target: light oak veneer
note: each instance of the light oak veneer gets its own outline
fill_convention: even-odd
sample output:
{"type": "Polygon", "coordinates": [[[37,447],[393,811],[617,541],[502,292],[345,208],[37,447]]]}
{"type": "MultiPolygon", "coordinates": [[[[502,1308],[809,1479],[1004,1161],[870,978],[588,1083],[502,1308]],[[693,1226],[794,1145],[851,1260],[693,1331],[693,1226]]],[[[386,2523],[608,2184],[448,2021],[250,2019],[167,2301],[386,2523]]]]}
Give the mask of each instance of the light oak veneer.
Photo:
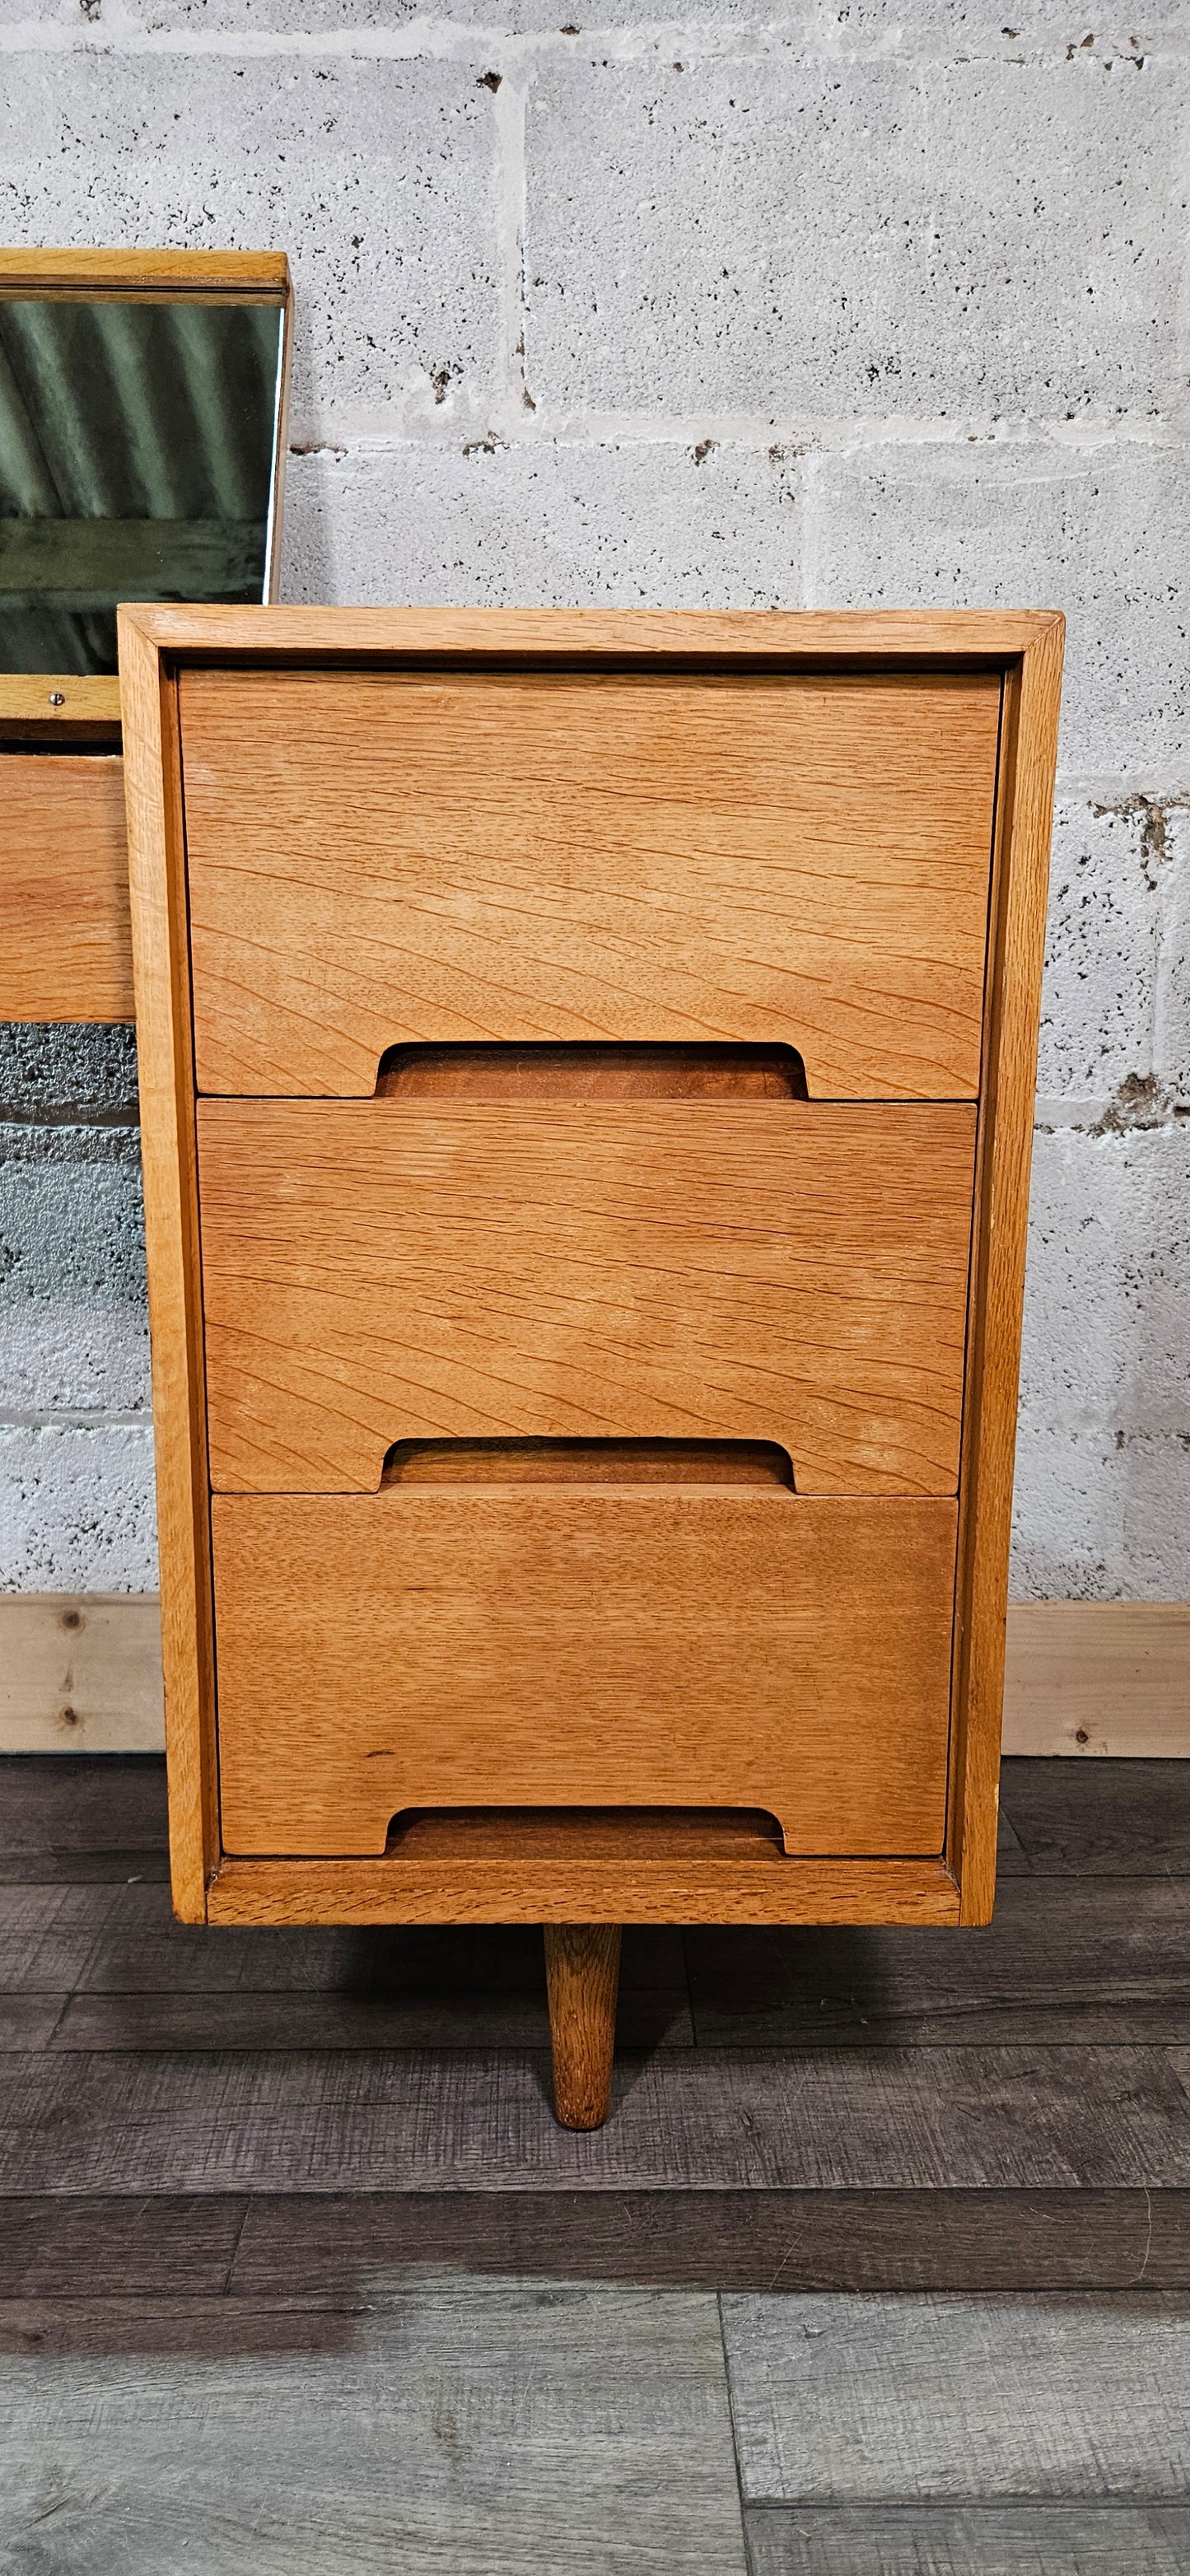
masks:
{"type": "Polygon", "coordinates": [[[216,1490],[375,1491],[389,1446],[408,1438],[589,1435],[770,1440],[787,1449],[801,1493],[952,1494],[957,1490],[976,1114],[968,1104],[871,1106],[775,1101],[422,1103],[395,1099],[358,1103],[200,1101],[198,1142],[211,1477],[216,1490]]]}
{"type": "Polygon", "coordinates": [[[393,1815],[407,1808],[587,1806],[761,1808],[778,1818],[791,1854],[940,1854],[944,1828],[956,1510],[953,1502],[851,1502],[802,1498],[777,1489],[396,1487],[373,1497],[215,1496],[212,1508],[223,1842],[233,1855],[382,1854],[393,1815]]]}
{"type": "Polygon", "coordinates": [[[123,773],[120,758],[104,754],[7,752],[0,754],[0,1017],[18,1020],[120,1022],[134,1017],[123,773]]]}
{"type": "Polygon", "coordinates": [[[219,1920],[984,1921],[991,1910],[1007,1556],[1033,1080],[1062,625],[1048,614],[776,615],[174,610],[124,612],[122,656],[154,1352],[175,1899],[184,1916],[219,1920]],[[681,1097],[656,1057],[650,1097],[606,1067],[570,1105],[542,1097],[527,1051],[571,1042],[796,1049],[806,1080],[722,1098],[696,1066],[681,1097]],[[582,1450],[521,1452],[523,1481],[485,1443],[533,1431],[581,1441],[602,1379],[621,1438],[657,1430],[662,1403],[690,1412],[672,1483],[581,1480],[582,1450]],[[787,1447],[802,1491],[780,1482],[779,1448],[733,1452],[738,1480],[712,1486],[697,1435],[787,1447]],[[521,1048],[486,1100],[460,1056],[392,1056],[393,1048],[521,1048]],[[611,1305],[617,1251],[631,1242],[631,1296],[611,1305]],[[274,1489],[211,1493],[208,1426],[217,1476],[274,1489]]]}
{"type": "Polygon", "coordinates": [[[370,1094],[382,1050],[405,1040],[787,1040],[802,1051],[811,1097],[975,1098],[979,1083],[988,887],[1000,702],[999,674],[666,673],[460,670],[430,673],[185,671],[181,680],[198,1090],[224,1094],[370,1094]]]}

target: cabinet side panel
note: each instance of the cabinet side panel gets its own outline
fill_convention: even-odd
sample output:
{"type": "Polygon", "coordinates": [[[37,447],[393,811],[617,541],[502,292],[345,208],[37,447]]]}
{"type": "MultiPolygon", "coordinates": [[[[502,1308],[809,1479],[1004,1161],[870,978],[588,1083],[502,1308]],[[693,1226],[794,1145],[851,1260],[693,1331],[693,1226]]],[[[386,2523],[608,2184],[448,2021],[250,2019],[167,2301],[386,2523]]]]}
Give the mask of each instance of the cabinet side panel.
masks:
{"type": "Polygon", "coordinates": [[[120,651],[151,1336],[172,1883],[175,1910],[183,1921],[205,1920],[207,1879],[218,1859],[207,1478],[203,1389],[193,1084],[180,761],[175,687],[133,615],[120,612],[120,651]]]}
{"type": "Polygon", "coordinates": [[[973,1924],[989,1921],[993,1908],[1009,1551],[1036,1066],[1064,630],[1057,615],[1032,641],[1006,683],[998,807],[998,843],[989,944],[988,991],[965,1410],[948,1857],[961,1886],[961,1921],[973,1924]]]}

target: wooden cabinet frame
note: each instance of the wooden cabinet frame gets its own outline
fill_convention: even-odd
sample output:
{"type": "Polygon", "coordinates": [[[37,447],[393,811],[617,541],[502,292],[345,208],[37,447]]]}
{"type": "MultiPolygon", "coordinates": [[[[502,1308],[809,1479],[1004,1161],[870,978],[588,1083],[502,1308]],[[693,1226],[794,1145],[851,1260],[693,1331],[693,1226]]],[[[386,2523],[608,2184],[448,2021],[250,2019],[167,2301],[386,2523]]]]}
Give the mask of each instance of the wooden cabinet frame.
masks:
{"type": "Polygon", "coordinates": [[[673,1921],[982,1923],[991,1916],[1012,1478],[1036,1048],[1064,622],[1051,613],[708,613],[122,609],[121,666],[152,1336],[173,1893],[177,1913],[188,1922],[538,1921],[559,1926],[673,1921]],[[570,664],[788,671],[977,668],[1002,674],[1002,713],[989,917],[960,1493],[959,1552],[945,1850],[912,1859],[810,1860],[750,1849],[645,1848],[638,1840],[590,1855],[535,1849],[511,1813],[495,1842],[444,1844],[419,1858],[360,1860],[225,1859],[219,1834],[208,1480],[198,1238],[195,1090],[176,677],[188,665],[401,668],[480,662],[525,668],[563,660],[570,664]]]}

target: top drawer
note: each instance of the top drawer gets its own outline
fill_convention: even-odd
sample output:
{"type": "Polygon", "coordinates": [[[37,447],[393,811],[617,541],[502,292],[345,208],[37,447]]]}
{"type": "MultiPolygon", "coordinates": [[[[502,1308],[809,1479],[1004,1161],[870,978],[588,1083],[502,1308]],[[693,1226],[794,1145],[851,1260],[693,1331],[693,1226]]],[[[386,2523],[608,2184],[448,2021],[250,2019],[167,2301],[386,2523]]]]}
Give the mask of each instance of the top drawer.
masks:
{"type": "Polygon", "coordinates": [[[197,1089],[211,1094],[364,1096],[373,1092],[381,1053],[398,1043],[480,1040],[721,1040],[787,1042],[802,1052],[811,1098],[974,1098],[977,1093],[1001,681],[996,673],[739,676],[478,669],[461,672],[184,671],[180,691],[197,1089]]]}

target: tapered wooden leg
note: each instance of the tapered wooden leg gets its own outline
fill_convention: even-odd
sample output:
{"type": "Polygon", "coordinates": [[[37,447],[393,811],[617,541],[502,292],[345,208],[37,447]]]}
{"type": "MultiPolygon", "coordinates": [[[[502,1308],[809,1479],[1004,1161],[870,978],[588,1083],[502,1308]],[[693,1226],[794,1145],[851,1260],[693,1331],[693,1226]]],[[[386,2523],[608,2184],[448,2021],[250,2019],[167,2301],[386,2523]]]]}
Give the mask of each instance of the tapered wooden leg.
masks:
{"type": "Polygon", "coordinates": [[[597,2129],[607,2118],[610,2101],[621,1939],[619,1925],[549,1924],[544,1927],[545,1958],[552,2045],[555,2103],[559,2124],[577,2130],[597,2129]]]}

